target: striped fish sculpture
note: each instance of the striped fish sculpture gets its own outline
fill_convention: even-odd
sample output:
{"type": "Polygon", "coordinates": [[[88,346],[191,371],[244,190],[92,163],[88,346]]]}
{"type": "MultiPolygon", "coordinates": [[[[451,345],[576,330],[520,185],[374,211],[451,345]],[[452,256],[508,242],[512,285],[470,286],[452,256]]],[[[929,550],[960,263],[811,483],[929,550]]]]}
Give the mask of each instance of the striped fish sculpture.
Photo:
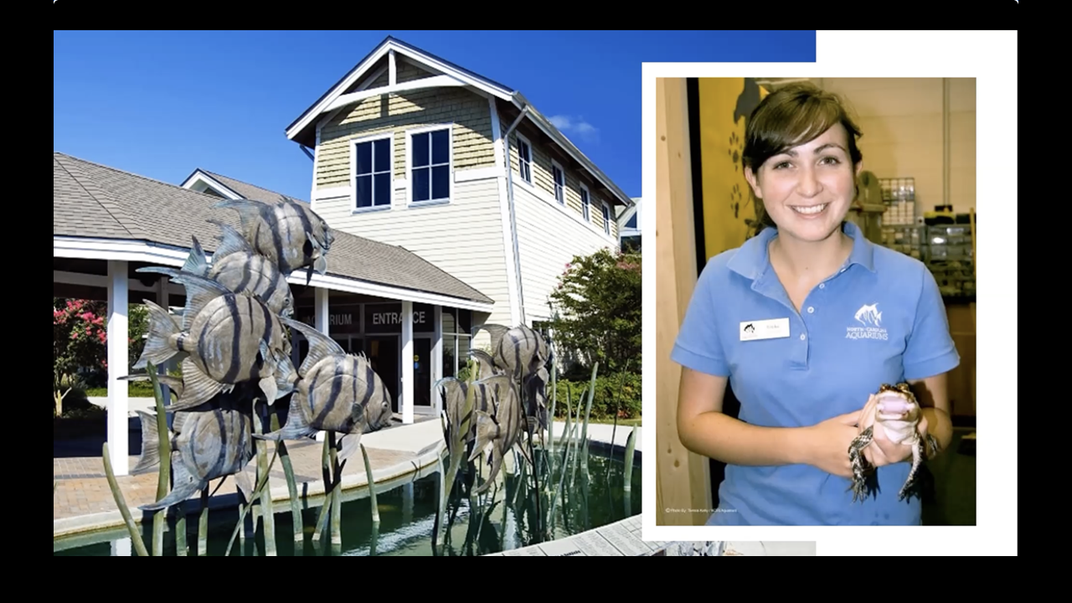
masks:
{"type": "MultiPolygon", "coordinates": [[[[249,293],[257,297],[275,313],[285,317],[293,316],[294,304],[289,283],[273,261],[262,255],[257,254],[237,230],[227,224],[213,220],[208,220],[220,227],[223,232],[220,242],[213,255],[210,269],[203,250],[197,238],[192,236],[192,249],[181,271],[214,280],[218,282],[234,293],[249,293]]],[[[137,272],[152,272],[171,276],[180,271],[169,267],[138,268],[137,272]]]]}
{"type": "Polygon", "coordinates": [[[477,367],[476,380],[478,380],[494,376],[498,374],[502,374],[504,371],[498,368],[490,355],[482,350],[476,349],[470,349],[470,356],[477,362],[477,367]]]}
{"type": "MultiPolygon", "coordinates": [[[[529,428],[537,433],[541,430],[546,429],[548,424],[548,411],[546,401],[546,385],[549,379],[549,374],[545,366],[540,366],[535,373],[527,377],[524,381],[524,405],[529,428]]],[[[504,369],[497,367],[491,356],[482,350],[472,349],[469,354],[477,361],[477,378],[481,379],[505,373],[504,369]]]]}
{"type": "Polygon", "coordinates": [[[326,256],[336,236],[323,219],[311,210],[308,205],[283,197],[277,204],[271,204],[250,200],[226,200],[218,203],[213,207],[234,209],[238,214],[245,239],[256,252],[276,263],[280,271],[286,276],[302,268],[307,268],[307,286],[314,270],[323,276],[326,272],[327,264],[326,256]]]}
{"type": "Polygon", "coordinates": [[[235,294],[216,281],[188,273],[179,273],[169,278],[184,285],[190,302],[180,329],[167,311],[150,301],[143,301],[149,311],[148,333],[142,356],[132,368],[144,368],[149,361],[159,366],[180,351],[189,354],[182,362],[183,385],[182,400],[169,406],[171,411],[188,410],[202,404],[222,392],[231,392],[236,384],[250,380],[257,381],[268,405],[292,391],[292,385],[288,378],[293,369],[288,353],[289,343],[280,317],[271,311],[263,302],[247,293],[235,294]]]}
{"type": "MultiPolygon", "coordinates": [[[[504,458],[519,439],[521,432],[522,410],[519,392],[513,381],[505,374],[474,382],[476,398],[482,401],[477,405],[472,414],[475,420],[475,443],[469,461],[475,460],[490,444],[492,449],[488,461],[491,467],[486,482],[475,490],[475,494],[482,494],[491,486],[502,466],[504,458]]],[[[520,449],[528,462],[533,465],[533,460],[523,445],[520,449]]]]}
{"type": "Polygon", "coordinates": [[[487,331],[491,339],[491,356],[493,364],[505,374],[521,382],[536,373],[540,367],[545,365],[550,357],[548,345],[541,335],[525,325],[521,325],[511,328],[495,324],[477,325],[472,331],[474,335],[480,330],[487,331]]]}
{"type": "MultiPolygon", "coordinates": [[[[246,503],[252,499],[252,486],[248,474],[243,471],[253,457],[250,415],[240,411],[217,408],[212,410],[174,413],[172,432],[167,434],[171,449],[171,470],[174,485],[168,495],[156,502],[138,507],[146,511],[156,511],[181,503],[197,492],[207,487],[210,481],[232,475],[246,503]]],[[[138,410],[142,428],[142,456],[130,473],[135,475],[152,471],[160,465],[157,415],[138,410]]]]}
{"type": "MultiPolygon", "coordinates": [[[[248,381],[237,384],[232,391],[224,391],[198,406],[197,411],[209,410],[216,408],[223,408],[229,410],[239,410],[248,414],[252,413],[252,401],[262,396],[258,386],[252,382],[248,381]]],[[[165,412],[174,412],[175,408],[183,408],[182,400],[183,386],[183,378],[170,375],[157,375],[157,379],[161,386],[170,389],[172,396],[171,403],[165,406],[165,412]]],[[[118,378],[127,381],[149,381],[149,375],[144,372],[118,378]]],[[[189,412],[190,408],[176,412],[189,412]]]]}
{"type": "Polygon", "coordinates": [[[255,438],[279,441],[305,438],[314,435],[319,431],[331,431],[343,435],[343,445],[339,455],[340,462],[349,459],[358,448],[363,433],[381,429],[389,424],[393,416],[391,396],[384,383],[364,355],[347,354],[338,343],[304,323],[284,318],[283,324],[302,333],[309,340],[309,351],[300,368],[288,376],[288,381],[294,384],[286,424],[279,430],[255,438]]]}
{"type": "MultiPolygon", "coordinates": [[[[509,379],[503,375],[498,375],[473,382],[474,390],[473,411],[465,415],[464,411],[469,382],[452,377],[441,378],[435,385],[436,389],[442,388],[445,399],[444,406],[447,424],[444,435],[449,451],[454,446],[458,434],[465,429],[466,435],[462,441],[466,445],[476,441],[477,435],[476,411],[490,415],[496,416],[497,401],[495,397],[501,390],[496,388],[509,379]]],[[[527,460],[532,461],[528,450],[521,446],[521,451],[527,460]]],[[[501,419],[505,416],[497,416],[501,419]]]]}

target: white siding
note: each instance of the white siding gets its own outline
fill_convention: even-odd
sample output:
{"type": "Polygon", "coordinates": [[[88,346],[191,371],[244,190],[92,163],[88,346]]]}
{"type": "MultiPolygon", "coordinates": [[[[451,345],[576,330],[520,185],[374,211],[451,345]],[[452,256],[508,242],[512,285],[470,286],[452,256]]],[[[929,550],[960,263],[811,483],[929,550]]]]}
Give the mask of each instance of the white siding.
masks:
{"type": "Polygon", "coordinates": [[[353,213],[349,186],[331,189],[332,198],[317,198],[313,209],[326,220],[331,227],[351,234],[402,247],[416,254],[493,299],[496,304],[488,322],[510,323],[508,289],[498,195],[498,183],[495,177],[461,181],[456,178],[454,185],[454,200],[449,204],[420,207],[406,207],[405,179],[396,179],[392,208],[388,210],[353,213]]]}
{"type": "MultiPolygon", "coordinates": [[[[514,186],[515,207],[526,319],[530,322],[550,319],[549,298],[565,268],[575,255],[588,255],[604,247],[616,249],[619,244],[613,235],[605,235],[601,227],[582,222],[581,216],[571,209],[558,205],[549,193],[521,183],[515,177],[514,186]]],[[[599,214],[598,205],[593,204],[593,214],[599,214]]]]}

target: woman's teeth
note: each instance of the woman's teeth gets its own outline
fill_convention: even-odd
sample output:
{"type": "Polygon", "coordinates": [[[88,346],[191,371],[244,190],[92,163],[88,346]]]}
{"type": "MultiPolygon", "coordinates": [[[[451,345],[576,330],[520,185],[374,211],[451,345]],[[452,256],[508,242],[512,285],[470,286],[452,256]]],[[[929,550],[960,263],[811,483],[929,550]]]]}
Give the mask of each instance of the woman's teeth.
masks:
{"type": "Polygon", "coordinates": [[[826,208],[827,204],[821,204],[821,205],[806,207],[801,207],[795,206],[791,208],[798,213],[805,214],[816,214],[821,212],[826,208]]]}

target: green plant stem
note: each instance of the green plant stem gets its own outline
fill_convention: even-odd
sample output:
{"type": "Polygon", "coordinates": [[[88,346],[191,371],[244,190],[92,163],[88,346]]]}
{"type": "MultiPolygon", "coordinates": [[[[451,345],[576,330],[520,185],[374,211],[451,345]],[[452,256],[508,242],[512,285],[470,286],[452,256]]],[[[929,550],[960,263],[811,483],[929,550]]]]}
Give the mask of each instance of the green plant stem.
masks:
{"type": "Polygon", "coordinates": [[[332,468],[333,478],[332,490],[333,494],[331,510],[331,543],[333,547],[341,545],[341,468],[338,462],[338,451],[337,440],[335,432],[329,431],[327,435],[327,440],[329,443],[330,459],[332,468]]]}
{"type": "MultiPolygon", "coordinates": [[[[157,422],[159,465],[157,490],[156,494],[157,500],[161,500],[168,495],[170,483],[170,468],[171,460],[169,431],[167,425],[167,417],[161,388],[157,374],[157,367],[150,362],[146,368],[148,376],[151,382],[154,396],[157,422]]],[[[163,548],[164,534],[167,523],[167,509],[155,512],[153,519],[153,537],[152,542],[153,556],[163,556],[163,548]]]]}
{"type": "Polygon", "coordinates": [[[149,553],[142,538],[141,534],[131,515],[116,479],[111,465],[107,442],[105,442],[102,449],[103,461],[107,479],[114,498],[130,534],[132,543],[135,550],[139,556],[149,556],[149,553]]]}
{"type": "MultiPolygon", "coordinates": [[[[244,525],[245,517],[251,507],[261,496],[268,482],[268,476],[266,471],[259,481],[251,495],[252,499],[246,504],[241,507],[237,524],[232,534],[224,556],[229,556],[236,538],[240,533],[244,532],[244,525]]],[[[278,450],[275,450],[268,466],[269,471],[273,465],[278,455],[278,450]]]]}
{"type": "MultiPolygon", "coordinates": [[[[260,497],[259,503],[264,530],[264,544],[266,556],[277,556],[274,517],[274,507],[271,494],[271,489],[269,484],[266,494],[260,497]]],[[[267,465],[267,441],[256,438],[258,474],[270,484],[270,477],[267,465]]],[[[265,418],[258,406],[267,411],[267,404],[259,404],[254,400],[255,429],[258,435],[265,433],[265,418]]],[[[279,449],[277,444],[275,453],[279,455],[279,449]]]]}
{"type": "Polygon", "coordinates": [[[367,484],[369,491],[372,520],[373,524],[379,524],[380,520],[377,499],[377,495],[375,487],[375,482],[369,458],[363,443],[359,445],[363,458],[366,472],[367,484]]]}
{"type": "MultiPolygon", "coordinates": [[[[616,430],[618,422],[618,416],[620,412],[621,397],[629,365],[630,359],[627,359],[623,370],[621,373],[621,377],[618,394],[615,404],[614,417],[614,421],[612,430],[611,445],[612,454],[614,449],[616,440],[616,430]]],[[[609,479],[611,463],[607,463],[606,479],[609,479]]]]}
{"type": "Polygon", "coordinates": [[[187,536],[186,513],[183,507],[184,505],[180,503],[176,507],[175,532],[176,556],[188,556],[187,536]]]}
{"type": "Polygon", "coordinates": [[[578,451],[582,441],[577,441],[577,431],[580,427],[582,422],[581,415],[583,408],[583,401],[588,392],[586,388],[582,393],[578,402],[577,415],[573,430],[570,435],[572,446],[574,450],[571,456],[571,463],[570,486],[575,482],[576,470],[580,455],[578,451]]]}
{"type": "Polygon", "coordinates": [[[207,486],[201,491],[201,508],[198,529],[198,533],[197,556],[207,556],[208,527],[208,515],[209,511],[208,504],[209,495],[207,486]]]}
{"type": "Polygon", "coordinates": [[[591,410],[596,391],[596,384],[599,362],[597,361],[593,367],[588,399],[586,407],[585,416],[581,437],[583,448],[580,450],[581,454],[581,465],[582,471],[588,471],[588,457],[589,449],[587,433],[587,429],[591,410]]]}
{"type": "Polygon", "coordinates": [[[551,372],[550,376],[552,397],[551,405],[548,413],[549,421],[548,429],[550,432],[548,435],[546,446],[549,454],[553,455],[554,449],[554,430],[553,425],[555,421],[555,416],[557,401],[557,363],[552,362],[551,372]]]}
{"type": "Polygon", "coordinates": [[[379,532],[379,522],[377,521],[372,524],[371,528],[370,543],[370,556],[375,556],[379,532]]]}
{"type": "MultiPolygon", "coordinates": [[[[295,542],[300,543],[304,541],[304,527],[300,501],[298,496],[291,458],[284,442],[281,438],[276,444],[285,473],[290,501],[295,542]]],[[[278,431],[280,427],[278,416],[275,412],[271,412],[270,427],[273,432],[278,431]]]]}
{"type": "Polygon", "coordinates": [[[331,503],[333,497],[332,482],[329,466],[330,455],[329,450],[329,442],[325,436],[322,448],[322,476],[325,492],[325,497],[324,502],[319,511],[314,530],[313,539],[313,543],[319,543],[325,523],[325,520],[330,519],[331,503]]]}

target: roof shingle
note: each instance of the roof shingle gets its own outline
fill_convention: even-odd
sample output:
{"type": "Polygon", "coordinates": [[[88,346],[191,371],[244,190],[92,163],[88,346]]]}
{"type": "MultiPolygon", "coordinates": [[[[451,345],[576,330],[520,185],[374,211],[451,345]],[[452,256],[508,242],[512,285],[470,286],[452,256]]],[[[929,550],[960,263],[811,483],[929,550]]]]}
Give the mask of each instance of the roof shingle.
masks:
{"type": "MultiPolygon", "coordinates": [[[[214,252],[220,230],[206,220],[213,219],[240,228],[236,211],[212,208],[221,198],[55,152],[54,157],[54,236],[86,237],[144,241],[186,249],[191,247],[191,235],[196,237],[207,254],[214,252]]],[[[336,230],[334,242],[327,258],[329,275],[485,303],[494,303],[490,298],[415,254],[400,247],[382,243],[336,230]]],[[[250,199],[271,202],[278,201],[280,194],[212,173],[224,184],[250,199]]]]}

